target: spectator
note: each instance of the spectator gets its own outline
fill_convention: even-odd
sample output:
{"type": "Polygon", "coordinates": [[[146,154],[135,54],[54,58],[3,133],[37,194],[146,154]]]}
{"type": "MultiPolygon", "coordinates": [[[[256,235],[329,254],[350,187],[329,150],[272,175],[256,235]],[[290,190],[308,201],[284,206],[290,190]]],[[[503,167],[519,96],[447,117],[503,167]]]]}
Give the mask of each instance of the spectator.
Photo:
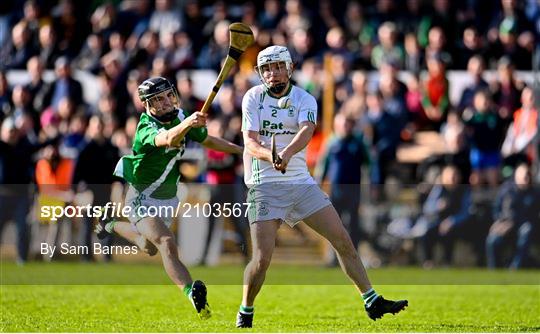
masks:
{"type": "Polygon", "coordinates": [[[521,70],[532,70],[532,52],[522,47],[518,42],[518,35],[519,35],[516,18],[511,17],[504,19],[500,24],[498,38],[491,46],[491,60],[494,62],[504,56],[508,57],[517,68],[521,70]]]}
{"type": "Polygon", "coordinates": [[[261,29],[275,29],[279,23],[283,15],[280,1],[276,0],[264,0],[264,9],[259,15],[258,22],[261,29]]]}
{"type": "Polygon", "coordinates": [[[205,38],[202,29],[199,27],[203,27],[207,24],[207,20],[202,14],[199,1],[194,0],[186,1],[184,9],[184,20],[185,24],[182,29],[187,35],[193,44],[193,54],[198,55],[204,43],[205,38]]]}
{"type": "Polygon", "coordinates": [[[423,130],[429,128],[430,121],[425,112],[422,105],[423,93],[421,89],[420,79],[418,74],[414,74],[409,77],[407,84],[407,91],[405,94],[405,101],[406,107],[409,113],[409,117],[412,122],[413,127],[413,131],[418,130],[423,130]]]}
{"type": "Polygon", "coordinates": [[[515,240],[515,249],[510,264],[510,268],[515,269],[521,268],[527,264],[530,245],[537,231],[540,220],[540,211],[538,205],[538,199],[540,195],[537,190],[532,184],[532,175],[530,167],[526,164],[521,164],[516,169],[512,183],[507,187],[502,188],[499,195],[500,211],[495,217],[496,219],[489,231],[486,241],[487,264],[489,268],[496,268],[504,263],[501,252],[504,246],[508,244],[511,240],[515,240]]]}
{"type": "Polygon", "coordinates": [[[452,264],[453,248],[457,237],[461,235],[464,227],[470,217],[469,210],[471,202],[471,195],[470,191],[467,187],[460,185],[461,177],[457,168],[451,165],[447,165],[442,171],[438,183],[434,185],[427,198],[423,206],[422,214],[413,228],[420,238],[420,242],[422,249],[424,258],[423,266],[427,269],[432,268],[434,264],[433,251],[435,245],[438,241],[442,242],[444,253],[443,260],[446,265],[452,264]]]}
{"type": "Polygon", "coordinates": [[[470,63],[470,59],[474,56],[478,56],[482,57],[483,62],[486,62],[484,58],[487,51],[483,43],[482,37],[474,26],[468,26],[463,32],[463,36],[462,40],[458,45],[455,62],[455,69],[464,69],[468,68],[468,64],[470,63]]]}
{"type": "Polygon", "coordinates": [[[30,81],[25,85],[30,95],[31,102],[32,106],[38,113],[42,112],[44,108],[43,103],[44,96],[50,85],[43,80],[43,75],[44,67],[41,61],[38,56],[34,56],[28,61],[27,66],[27,70],[30,77],[30,81]]]}
{"type": "MultiPolygon", "coordinates": [[[[111,188],[113,184],[117,180],[112,173],[119,159],[119,155],[118,148],[112,145],[110,139],[105,137],[103,132],[104,128],[103,119],[99,116],[95,115],[90,118],[89,125],[86,132],[86,140],[75,164],[74,169],[73,183],[78,193],[89,191],[92,195],[93,203],[87,203],[96,206],[105,206],[106,202],[111,201],[111,188]]],[[[93,222],[90,217],[86,216],[82,219],[81,242],[82,244],[90,247],[92,238],[93,222]]],[[[92,259],[93,254],[89,252],[83,259],[87,261],[92,259]]],[[[109,238],[103,242],[109,246],[112,240],[109,238]]],[[[111,254],[107,254],[106,259],[111,260],[111,254]]]]}
{"type": "Polygon", "coordinates": [[[60,55],[60,51],[58,48],[58,44],[56,38],[56,33],[51,25],[43,25],[39,30],[39,58],[46,68],[50,69],[54,68],[54,64],[60,55]]]}
{"type": "MultiPolygon", "coordinates": [[[[44,206],[53,205],[64,206],[73,200],[73,194],[71,190],[74,163],[73,160],[61,157],[59,150],[58,143],[54,143],[45,147],[42,152],[41,157],[36,164],[35,171],[36,182],[39,194],[38,199],[38,204],[40,208],[44,206]]],[[[48,233],[45,241],[52,246],[58,244],[59,232],[59,225],[62,221],[53,221],[45,217],[40,216],[40,221],[44,223],[49,223],[48,233]]],[[[44,260],[50,261],[51,257],[44,255],[44,260]]],[[[71,230],[73,226],[72,222],[68,222],[71,230]]]]}
{"type": "Polygon", "coordinates": [[[163,42],[166,34],[173,33],[173,34],[182,29],[184,25],[181,9],[177,8],[172,0],[156,0],[156,9],[152,14],[150,20],[150,30],[151,30],[160,34],[160,42],[163,42]]]}
{"type": "MultiPolygon", "coordinates": [[[[359,215],[360,203],[361,167],[370,163],[369,153],[361,134],[354,133],[355,121],[352,117],[342,113],[338,113],[334,119],[334,136],[328,141],[320,158],[316,177],[320,184],[327,180],[331,186],[330,198],[342,220],[346,214],[346,226],[354,246],[357,250],[361,237],[361,231],[359,215]]],[[[334,255],[327,265],[337,266],[337,257],[334,255]]]]}
{"type": "Polygon", "coordinates": [[[46,92],[43,105],[46,107],[50,105],[56,110],[58,110],[59,104],[62,99],[69,97],[77,107],[78,106],[83,103],[83,97],[82,86],[78,80],[74,79],[71,73],[71,65],[69,60],[65,57],[59,57],[55,63],[55,67],[56,81],[51,85],[49,90],[46,92]]]}
{"type": "Polygon", "coordinates": [[[476,186],[482,184],[485,180],[492,187],[497,186],[499,178],[499,168],[501,163],[500,148],[503,138],[503,131],[502,123],[497,113],[490,108],[490,97],[488,92],[484,91],[478,91],[474,97],[473,108],[466,109],[463,114],[463,118],[466,124],[469,142],[471,146],[470,155],[470,159],[472,170],[470,181],[471,184],[476,186]]]}
{"type": "Polygon", "coordinates": [[[453,60],[451,54],[447,50],[447,38],[442,28],[438,26],[436,26],[429,30],[429,37],[428,44],[425,49],[425,58],[428,59],[432,57],[437,57],[441,59],[445,64],[447,68],[452,64],[453,60]]]}
{"type": "Polygon", "coordinates": [[[507,57],[499,58],[497,69],[499,80],[494,82],[490,85],[493,96],[493,100],[497,107],[499,112],[499,114],[505,124],[508,125],[512,120],[513,116],[513,112],[519,108],[522,85],[515,77],[514,66],[511,60],[507,57]]]}
{"type": "Polygon", "coordinates": [[[1,69],[24,69],[28,60],[37,52],[32,45],[30,38],[31,38],[27,23],[25,21],[21,21],[13,27],[11,34],[11,43],[2,46],[3,51],[1,53],[3,61],[0,65],[1,69]]]}
{"type": "Polygon", "coordinates": [[[407,33],[405,36],[405,47],[404,64],[403,69],[407,71],[415,73],[419,73],[424,66],[425,63],[423,50],[421,49],[416,37],[415,33],[407,33]]]}
{"type": "Polygon", "coordinates": [[[362,71],[356,71],[352,73],[351,79],[352,89],[352,93],[343,104],[340,110],[340,112],[359,121],[364,117],[366,106],[367,84],[367,74],[362,71]]]}
{"type": "Polygon", "coordinates": [[[533,90],[529,87],[525,87],[522,92],[521,100],[523,106],[514,113],[514,119],[508,128],[504,142],[501,151],[502,155],[509,164],[514,165],[519,161],[526,161],[530,163],[536,160],[536,151],[534,145],[534,140],[538,134],[538,128],[539,124],[538,111],[535,105],[535,99],[533,90]]]}
{"type": "Polygon", "coordinates": [[[384,109],[394,117],[397,121],[395,125],[400,131],[403,129],[408,121],[408,112],[406,108],[406,104],[405,95],[407,91],[407,86],[398,79],[397,74],[398,69],[397,64],[386,62],[380,65],[379,88],[383,96],[384,109]]]}
{"type": "Polygon", "coordinates": [[[446,75],[446,67],[444,62],[441,57],[436,55],[428,58],[427,61],[428,74],[424,82],[424,95],[422,101],[422,105],[427,116],[433,128],[438,129],[446,117],[446,114],[450,106],[449,95],[449,84],[446,75]]]}
{"type": "Polygon", "coordinates": [[[485,68],[484,59],[479,55],[473,55],[469,60],[467,66],[467,70],[471,81],[472,81],[469,85],[465,86],[465,88],[461,95],[460,101],[458,107],[459,113],[463,112],[467,108],[472,107],[475,94],[481,90],[487,90],[489,86],[487,82],[482,78],[485,68]]]}
{"type": "Polygon", "coordinates": [[[11,113],[12,105],[11,97],[12,93],[7,81],[6,75],[4,71],[0,70],[0,120],[7,116],[11,113]]]}
{"type": "Polygon", "coordinates": [[[100,34],[90,34],[87,38],[85,43],[81,51],[77,57],[74,61],[74,66],[81,70],[90,72],[94,74],[98,73],[101,66],[100,61],[104,51],[103,38],[100,34]]]}
{"type": "Polygon", "coordinates": [[[29,227],[27,219],[31,204],[32,172],[33,165],[32,160],[32,154],[39,149],[39,146],[33,145],[22,137],[20,131],[16,128],[14,118],[7,118],[3,120],[0,130],[0,238],[6,222],[14,220],[16,227],[17,263],[23,264],[28,258],[29,238],[29,227]]]}
{"type": "Polygon", "coordinates": [[[221,61],[227,56],[229,41],[229,29],[230,21],[220,21],[216,26],[214,32],[213,37],[202,49],[197,62],[198,68],[212,69],[217,72],[219,72],[221,68],[221,61]]]}
{"type": "Polygon", "coordinates": [[[189,74],[180,72],[177,78],[177,84],[178,90],[180,97],[180,107],[184,110],[189,112],[193,112],[202,108],[204,101],[200,100],[200,99],[193,95],[193,84],[192,80],[189,76],[189,74]]]}
{"type": "Polygon", "coordinates": [[[272,40],[273,44],[280,45],[288,45],[292,58],[295,63],[301,64],[307,59],[315,57],[319,57],[315,46],[313,32],[309,29],[303,29],[299,28],[292,33],[287,42],[281,43],[278,41],[272,40]]]}
{"type": "Polygon", "coordinates": [[[391,22],[385,22],[379,27],[378,32],[379,44],[374,47],[371,56],[371,61],[372,65],[375,69],[379,69],[382,62],[392,62],[398,69],[402,69],[404,64],[405,54],[403,48],[399,45],[397,43],[398,32],[395,24],[391,22]]]}
{"type": "Polygon", "coordinates": [[[375,200],[381,199],[382,194],[380,185],[384,185],[390,165],[395,161],[397,148],[400,136],[400,129],[395,126],[396,118],[386,111],[384,107],[382,93],[378,90],[368,92],[367,99],[367,111],[364,122],[366,138],[370,145],[370,154],[373,160],[371,172],[372,194],[375,200]]]}
{"type": "MultiPolygon", "coordinates": [[[[208,161],[206,178],[207,184],[209,184],[211,193],[209,202],[214,208],[216,204],[223,208],[242,195],[237,193],[240,188],[236,184],[237,179],[236,172],[236,168],[239,161],[237,157],[231,154],[208,149],[207,154],[208,161]]],[[[236,243],[242,254],[244,261],[248,262],[247,241],[246,237],[248,226],[247,222],[242,219],[244,217],[237,217],[231,214],[230,219],[236,233],[236,243]]],[[[225,118],[221,117],[208,122],[208,134],[231,140],[235,139],[227,136],[225,129],[228,123],[225,118]]],[[[208,222],[208,229],[202,255],[200,262],[201,265],[206,265],[209,250],[215,228],[216,219],[215,215],[210,215],[208,222]]]]}

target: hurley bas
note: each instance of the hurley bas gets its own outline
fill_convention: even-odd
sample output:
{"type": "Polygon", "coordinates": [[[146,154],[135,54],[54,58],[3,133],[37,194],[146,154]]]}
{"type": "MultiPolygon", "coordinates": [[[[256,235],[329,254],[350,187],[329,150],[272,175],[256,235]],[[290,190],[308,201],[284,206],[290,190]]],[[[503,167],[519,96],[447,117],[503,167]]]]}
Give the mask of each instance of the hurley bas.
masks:
{"type": "MultiPolygon", "coordinates": [[[[96,255],[124,255],[137,254],[138,250],[137,246],[106,246],[99,243],[93,243],[92,248],[93,252],[92,253],[96,255]]],[[[60,254],[65,255],[83,255],[90,254],[90,250],[88,246],[77,245],[77,246],[66,243],[61,243],[59,249],[60,254]]],[[[57,246],[45,243],[41,243],[40,247],[40,251],[41,255],[46,255],[50,257],[54,256],[57,250],[57,246]]]]}

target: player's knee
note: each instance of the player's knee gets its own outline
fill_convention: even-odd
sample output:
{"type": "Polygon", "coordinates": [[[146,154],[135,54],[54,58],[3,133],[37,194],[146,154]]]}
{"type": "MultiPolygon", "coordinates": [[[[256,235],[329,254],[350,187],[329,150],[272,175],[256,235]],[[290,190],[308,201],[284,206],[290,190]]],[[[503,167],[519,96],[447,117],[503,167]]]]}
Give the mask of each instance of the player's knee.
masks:
{"type": "Polygon", "coordinates": [[[258,272],[259,271],[265,271],[269,268],[271,261],[271,256],[263,255],[262,254],[255,257],[254,257],[253,261],[258,272]]]}
{"type": "Polygon", "coordinates": [[[150,241],[146,240],[145,245],[143,249],[143,251],[149,255],[149,256],[153,256],[156,255],[158,250],[157,249],[150,241]]]}
{"type": "Polygon", "coordinates": [[[176,245],[172,236],[163,236],[158,239],[158,246],[161,252],[165,252],[163,253],[168,254],[174,255],[177,251],[176,245]]]}

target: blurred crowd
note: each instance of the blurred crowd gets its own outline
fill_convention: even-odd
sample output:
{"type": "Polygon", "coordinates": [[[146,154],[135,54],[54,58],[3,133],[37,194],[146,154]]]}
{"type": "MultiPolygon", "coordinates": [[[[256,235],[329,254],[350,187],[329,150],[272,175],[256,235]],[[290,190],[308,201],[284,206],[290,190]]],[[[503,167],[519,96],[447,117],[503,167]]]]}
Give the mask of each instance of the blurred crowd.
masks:
{"type": "MultiPolygon", "coordinates": [[[[111,173],[120,155],[129,154],[138,119],[144,108],[137,96],[137,85],[150,76],[166,76],[179,90],[182,109],[198,110],[204,102],[194,95],[193,70],[212,70],[218,72],[229,47],[228,24],[239,20],[253,27],[257,42],[246,50],[212,107],[209,132],[241,144],[241,103],[244,93],[259,81],[253,69],[258,51],[272,44],[288,46],[296,66],[295,83],[315,96],[319,104],[319,127],[308,149],[308,163],[321,183],[332,184],[330,192],[337,209],[350,217],[347,223],[357,245],[363,232],[359,211],[362,200],[354,185],[370,183],[369,203],[385,202],[384,186],[392,174],[399,175],[398,147],[412,142],[418,132],[432,131],[444,142],[445,152],[418,162],[416,175],[405,182],[431,185],[420,190],[418,215],[405,227],[383,218],[395,237],[415,240],[423,251],[425,266],[431,266],[433,244],[440,239],[447,245],[449,232],[471,220],[469,208],[459,204],[474,206],[476,196],[447,194],[439,188],[449,179],[475,194],[488,187],[488,202],[495,200],[497,192],[507,191],[513,199],[520,188],[510,192],[504,181],[516,184],[518,166],[525,167],[531,190],[538,176],[538,87],[517,78],[516,70],[529,72],[538,81],[540,26],[540,2],[532,0],[470,1],[428,0],[286,1],[102,0],[79,2],[72,0],[17,0],[0,2],[0,185],[0,225],[9,220],[16,221],[19,262],[28,259],[30,209],[35,203],[71,203],[81,193],[93,193],[89,201],[98,205],[110,200],[116,182],[111,173]],[[323,134],[323,97],[330,72],[333,78],[333,135],[323,134]],[[467,84],[457,103],[451,103],[448,71],[466,70],[467,84]],[[98,101],[87,101],[83,85],[73,76],[79,70],[97,77],[98,101]],[[27,71],[28,82],[16,85],[7,80],[11,72],[19,70],[27,71]],[[460,215],[448,224],[449,211],[460,215]],[[368,171],[366,178],[359,172],[363,168],[368,171]],[[52,72],[52,80],[46,78],[47,71],[52,72]],[[488,79],[485,74],[489,70],[494,74],[488,79]]],[[[490,223],[474,238],[486,241],[480,257],[490,256],[488,263],[494,266],[505,235],[515,238],[522,258],[538,233],[538,208],[533,205],[527,218],[511,218],[508,209],[503,220],[497,213],[482,218],[490,223]]],[[[202,152],[206,163],[195,170],[188,163],[181,169],[187,180],[217,185],[240,183],[242,170],[239,159],[214,152],[202,152]]],[[[86,244],[91,238],[91,222],[83,222],[82,236],[86,244]]],[[[524,260],[512,260],[512,266],[521,267],[524,260]]],[[[532,204],[540,202],[534,192],[532,204]]]]}

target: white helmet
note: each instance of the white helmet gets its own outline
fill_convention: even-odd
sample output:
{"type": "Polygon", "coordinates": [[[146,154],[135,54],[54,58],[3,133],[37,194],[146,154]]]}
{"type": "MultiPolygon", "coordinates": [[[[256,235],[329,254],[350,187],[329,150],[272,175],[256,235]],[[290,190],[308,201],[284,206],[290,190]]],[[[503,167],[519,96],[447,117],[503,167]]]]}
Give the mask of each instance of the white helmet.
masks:
{"type": "Polygon", "coordinates": [[[263,74],[261,70],[261,66],[272,63],[284,62],[286,66],[288,77],[290,78],[292,74],[292,59],[287,47],[276,45],[268,47],[258,53],[257,60],[257,65],[256,70],[259,75],[261,80],[266,87],[270,88],[263,78],[263,74]]]}

